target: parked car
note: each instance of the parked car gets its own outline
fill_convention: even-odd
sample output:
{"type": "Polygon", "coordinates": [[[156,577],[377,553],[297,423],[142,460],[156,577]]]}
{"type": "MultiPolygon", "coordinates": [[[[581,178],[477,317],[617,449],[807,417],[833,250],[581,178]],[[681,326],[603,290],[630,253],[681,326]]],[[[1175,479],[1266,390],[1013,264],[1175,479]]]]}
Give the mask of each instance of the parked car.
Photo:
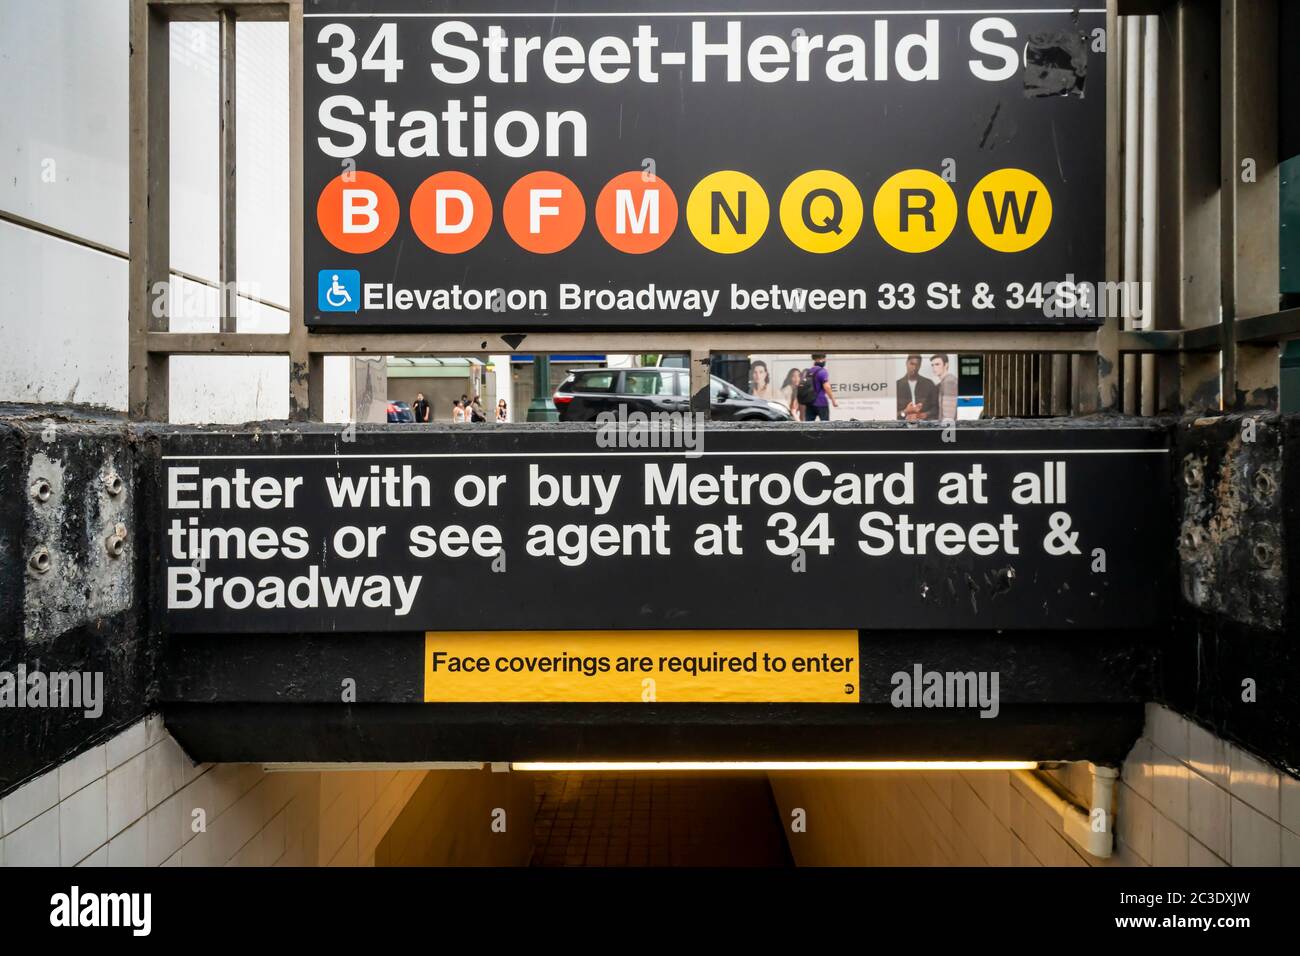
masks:
{"type": "Polygon", "coordinates": [[[387,421],[390,423],[415,423],[414,413],[408,402],[397,400],[389,400],[387,406],[387,421]]]}
{"type": "MultiPolygon", "coordinates": [[[[573,370],[552,396],[561,421],[592,422],[602,411],[617,413],[620,404],[628,411],[655,412],[686,412],[690,411],[689,372],[685,369],[662,367],[615,369],[606,368],[573,370]]],[[[710,376],[711,418],[718,420],[747,421],[786,421],[792,418],[789,410],[779,403],[765,400],[744,392],[716,376],[710,376]]]]}

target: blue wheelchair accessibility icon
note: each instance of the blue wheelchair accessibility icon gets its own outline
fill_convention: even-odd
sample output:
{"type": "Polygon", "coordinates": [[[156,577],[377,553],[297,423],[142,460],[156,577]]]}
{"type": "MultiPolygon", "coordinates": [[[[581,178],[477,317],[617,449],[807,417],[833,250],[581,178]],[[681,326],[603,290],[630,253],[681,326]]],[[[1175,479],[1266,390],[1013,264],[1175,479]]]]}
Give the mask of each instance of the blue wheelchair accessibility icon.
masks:
{"type": "Polygon", "coordinates": [[[360,307],[361,285],[359,270],[325,269],[318,272],[318,307],[321,312],[359,312],[360,307]]]}

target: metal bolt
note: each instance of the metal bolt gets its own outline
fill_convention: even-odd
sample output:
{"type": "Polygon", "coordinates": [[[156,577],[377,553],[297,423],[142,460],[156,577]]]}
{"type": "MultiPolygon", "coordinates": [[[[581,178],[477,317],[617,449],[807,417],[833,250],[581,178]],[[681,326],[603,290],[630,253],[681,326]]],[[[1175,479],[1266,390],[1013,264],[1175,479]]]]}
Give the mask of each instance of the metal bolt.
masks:
{"type": "Polygon", "coordinates": [[[123,489],[123,482],[119,475],[114,472],[110,472],[104,478],[104,482],[109,494],[115,496],[120,494],[123,489]]]}
{"type": "Polygon", "coordinates": [[[38,478],[31,486],[30,491],[33,498],[40,502],[45,502],[52,496],[52,484],[46,478],[38,478]]]}
{"type": "Polygon", "coordinates": [[[33,553],[29,561],[29,566],[34,572],[42,574],[46,573],[52,565],[52,559],[50,554],[45,547],[38,547],[33,553]]]}
{"type": "Polygon", "coordinates": [[[1189,491],[1199,491],[1202,485],[1202,467],[1200,461],[1190,458],[1186,461],[1184,473],[1184,481],[1186,486],[1189,491]]]}
{"type": "Polygon", "coordinates": [[[1254,476],[1253,484],[1256,498],[1262,502],[1270,501],[1277,489],[1277,483],[1271,471],[1266,468],[1261,468],[1254,476]]]}
{"type": "Polygon", "coordinates": [[[125,549],[125,543],[127,536],[127,531],[126,526],[120,523],[115,526],[114,532],[106,538],[105,544],[107,552],[111,557],[116,558],[121,556],[125,549]]]}

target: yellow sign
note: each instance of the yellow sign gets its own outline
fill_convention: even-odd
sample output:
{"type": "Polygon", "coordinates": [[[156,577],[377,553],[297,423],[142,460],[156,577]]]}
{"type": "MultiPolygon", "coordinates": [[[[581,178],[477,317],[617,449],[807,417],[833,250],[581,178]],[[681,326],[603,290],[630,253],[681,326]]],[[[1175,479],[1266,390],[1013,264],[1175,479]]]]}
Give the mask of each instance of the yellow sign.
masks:
{"type": "Polygon", "coordinates": [[[858,637],[855,630],[664,631],[426,632],[424,661],[424,701],[429,702],[596,702],[857,703],[859,699],[858,637]]]}
{"type": "Polygon", "coordinates": [[[820,254],[834,252],[848,244],[857,234],[862,224],[864,212],[862,198],[855,186],[844,175],[828,170],[814,170],[798,177],[787,188],[780,202],[779,213],[781,224],[791,242],[805,251],[820,254]]]}
{"type": "Polygon", "coordinates": [[[923,169],[909,169],[893,175],[880,186],[873,203],[873,217],[877,230],[883,239],[896,249],[909,253],[923,253],[938,247],[949,237],[957,222],[958,208],[956,197],[948,183],[934,173],[923,169]]]}
{"type": "Polygon", "coordinates": [[[1052,215],[1051,197],[1044,183],[1031,173],[1020,169],[1006,168],[990,172],[978,182],[967,201],[967,216],[973,233],[984,245],[998,252],[1011,253],[1024,251],[1042,239],[1051,223],[1052,215]]]}
{"type": "Polygon", "coordinates": [[[752,177],[736,171],[726,170],[709,174],[696,185],[688,197],[686,211],[687,225],[697,241],[712,252],[723,254],[733,254],[746,250],[761,238],[767,227],[770,215],[769,201],[761,186],[752,177]]]}

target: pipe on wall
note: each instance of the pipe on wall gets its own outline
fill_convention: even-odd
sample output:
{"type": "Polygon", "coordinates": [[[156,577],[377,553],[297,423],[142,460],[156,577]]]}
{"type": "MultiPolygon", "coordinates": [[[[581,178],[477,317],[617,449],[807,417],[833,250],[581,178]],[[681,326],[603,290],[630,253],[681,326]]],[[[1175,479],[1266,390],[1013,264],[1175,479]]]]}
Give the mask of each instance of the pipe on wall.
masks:
{"type": "MultiPolygon", "coordinates": [[[[1156,245],[1158,224],[1157,219],[1158,176],[1157,165],[1158,133],[1158,108],[1159,18],[1156,14],[1144,17],[1142,93],[1141,188],[1141,301],[1143,309],[1141,327],[1145,329],[1155,328],[1154,300],[1157,256],[1156,245]]],[[[1141,414],[1147,416],[1155,415],[1157,402],[1156,359],[1155,353],[1144,353],[1140,356],[1141,414]]]]}
{"type": "MultiPolygon", "coordinates": [[[[1123,112],[1124,122],[1123,229],[1121,253],[1122,281],[1131,288],[1139,274],[1139,212],[1141,199],[1139,191],[1140,131],[1142,88],[1142,47],[1143,19],[1139,17],[1119,18],[1121,48],[1124,52],[1124,73],[1123,112]]],[[[1122,358],[1123,410],[1125,414],[1136,414],[1138,402],[1138,356],[1129,353],[1122,358]]],[[[1132,328],[1131,319],[1125,315],[1124,328],[1132,328]]]]}
{"type": "Polygon", "coordinates": [[[1044,779],[1040,771],[1015,771],[1016,776],[1041,800],[1061,817],[1061,833],[1084,852],[1097,859],[1108,859],[1113,853],[1113,812],[1114,786],[1119,774],[1118,769],[1088,763],[1091,781],[1090,807],[1080,807],[1068,799],[1044,779]]]}

